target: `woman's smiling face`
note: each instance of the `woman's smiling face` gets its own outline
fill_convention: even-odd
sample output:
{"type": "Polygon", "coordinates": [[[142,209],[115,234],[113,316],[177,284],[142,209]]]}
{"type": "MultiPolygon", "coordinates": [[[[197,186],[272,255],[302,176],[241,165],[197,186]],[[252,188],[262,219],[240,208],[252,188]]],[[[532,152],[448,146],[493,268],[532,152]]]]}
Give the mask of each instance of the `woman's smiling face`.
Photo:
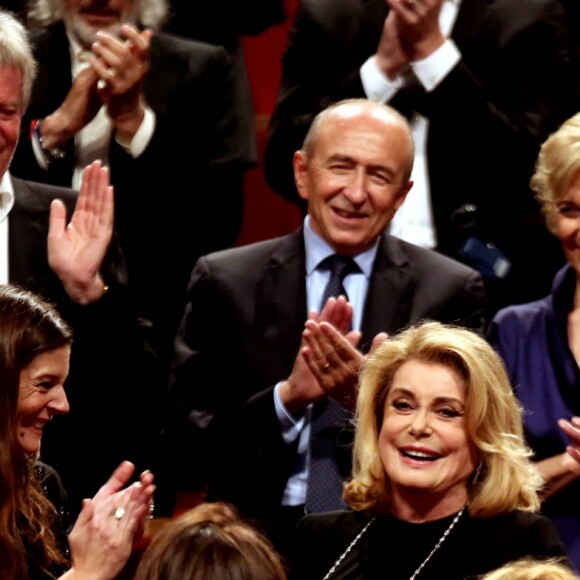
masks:
{"type": "Polygon", "coordinates": [[[469,439],[465,422],[465,386],[462,377],[453,369],[441,364],[410,360],[403,364],[394,375],[392,384],[386,399],[383,420],[379,436],[379,451],[383,466],[391,482],[395,505],[398,498],[420,491],[423,499],[429,500],[427,494],[442,501],[447,512],[457,511],[465,505],[468,495],[468,482],[478,461],[478,452],[475,446],[469,439]]]}
{"type": "Polygon", "coordinates": [[[42,353],[35,357],[20,373],[20,380],[17,410],[17,438],[24,452],[28,454],[35,454],[40,450],[41,440],[44,427],[51,420],[54,415],[64,414],[69,411],[69,405],[64,389],[64,382],[68,374],[69,369],[70,347],[64,346],[59,348],[42,353]]]}

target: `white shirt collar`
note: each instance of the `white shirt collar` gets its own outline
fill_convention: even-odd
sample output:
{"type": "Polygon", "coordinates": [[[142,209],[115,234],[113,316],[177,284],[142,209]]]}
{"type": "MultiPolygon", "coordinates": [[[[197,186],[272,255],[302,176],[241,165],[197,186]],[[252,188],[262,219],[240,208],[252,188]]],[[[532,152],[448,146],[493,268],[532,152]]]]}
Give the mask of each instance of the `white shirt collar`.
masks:
{"type": "Polygon", "coordinates": [[[9,270],[8,231],[8,215],[14,204],[14,193],[13,186],[9,172],[6,172],[0,181],[0,283],[4,284],[9,282],[9,270]]]}

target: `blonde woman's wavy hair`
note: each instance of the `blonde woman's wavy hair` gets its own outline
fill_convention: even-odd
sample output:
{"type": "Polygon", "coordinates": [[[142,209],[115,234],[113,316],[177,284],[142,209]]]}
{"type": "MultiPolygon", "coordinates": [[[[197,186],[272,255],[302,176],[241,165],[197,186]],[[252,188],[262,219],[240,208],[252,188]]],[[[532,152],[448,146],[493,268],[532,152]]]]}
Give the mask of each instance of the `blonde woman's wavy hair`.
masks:
{"type": "Polygon", "coordinates": [[[555,234],[555,218],[557,202],[565,195],[572,181],[580,171],[580,113],[576,113],[562,124],[557,131],[551,134],[541,147],[535,168],[535,172],[530,181],[530,186],[535,193],[537,199],[541,205],[548,229],[555,234]]]}
{"type": "Polygon", "coordinates": [[[539,561],[526,558],[509,563],[494,571],[486,574],[480,580],[576,580],[579,578],[564,562],[554,559],[543,561],[539,561]]]}
{"type": "Polygon", "coordinates": [[[391,511],[391,492],[389,480],[379,456],[378,439],[382,424],[385,402],[395,374],[404,363],[411,360],[443,365],[458,373],[465,383],[465,423],[468,437],[479,451],[480,465],[472,477],[469,486],[468,511],[474,517],[488,517],[519,509],[537,512],[540,503],[538,495],[542,480],[530,459],[531,452],[524,442],[521,410],[512,390],[502,361],[490,345],[473,331],[436,322],[422,322],[403,331],[386,341],[370,356],[361,373],[360,386],[357,402],[352,480],[345,486],[344,500],[355,509],[376,513],[387,513],[391,511]]]}

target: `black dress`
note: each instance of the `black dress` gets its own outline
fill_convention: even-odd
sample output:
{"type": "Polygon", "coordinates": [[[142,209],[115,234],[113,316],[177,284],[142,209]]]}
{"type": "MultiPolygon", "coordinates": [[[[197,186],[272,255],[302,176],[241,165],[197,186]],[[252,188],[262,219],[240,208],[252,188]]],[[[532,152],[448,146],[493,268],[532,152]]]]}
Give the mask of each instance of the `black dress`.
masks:
{"type": "MultiPolygon", "coordinates": [[[[67,505],[67,495],[57,472],[50,466],[39,461],[34,463],[34,471],[43,492],[55,507],[56,513],[52,522],[52,528],[62,553],[68,558],[70,555],[67,538],[71,528],[71,523],[67,505]]],[[[45,574],[41,569],[33,547],[29,546],[29,552],[28,565],[29,571],[28,580],[48,580],[62,575],[69,567],[52,569],[52,575],[45,574]]]]}
{"type": "MultiPolygon", "coordinates": [[[[471,518],[466,510],[417,576],[417,580],[474,580],[479,575],[495,569],[508,562],[527,556],[539,559],[564,556],[564,550],[553,524],[545,517],[527,512],[517,511],[487,519],[471,518]]],[[[408,523],[386,515],[381,515],[374,520],[338,566],[328,580],[409,580],[420,565],[426,560],[454,519],[454,515],[440,520],[419,524],[408,523]]],[[[290,578],[298,580],[322,580],[337,560],[372,518],[360,512],[344,511],[305,516],[296,527],[290,557],[290,578]]]]}

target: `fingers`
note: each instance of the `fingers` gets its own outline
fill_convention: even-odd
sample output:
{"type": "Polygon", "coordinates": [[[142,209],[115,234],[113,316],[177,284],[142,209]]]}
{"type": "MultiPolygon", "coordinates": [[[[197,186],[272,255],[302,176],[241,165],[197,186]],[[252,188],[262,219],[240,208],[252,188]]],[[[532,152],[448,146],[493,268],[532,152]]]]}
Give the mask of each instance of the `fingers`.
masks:
{"type": "Polygon", "coordinates": [[[124,487],[129,481],[134,471],[135,467],[130,461],[123,461],[116,469],[106,483],[102,486],[94,497],[93,502],[107,498],[124,487]]]}
{"type": "MultiPolygon", "coordinates": [[[[304,340],[309,348],[306,353],[306,357],[314,359],[315,366],[324,371],[330,367],[342,366],[354,363],[358,365],[360,358],[360,354],[347,338],[340,333],[337,329],[327,322],[317,323],[313,321],[307,321],[305,325],[305,330],[303,334],[304,340]]],[[[351,334],[354,340],[360,339],[360,333],[354,332],[351,334]]]]}
{"type": "Polygon", "coordinates": [[[559,427],[567,434],[571,441],[571,444],[580,447],[580,417],[574,417],[569,421],[561,418],[558,422],[559,427]]]}
{"type": "Polygon", "coordinates": [[[76,216],[83,215],[84,227],[87,232],[93,234],[103,230],[112,231],[113,227],[114,215],[113,187],[109,185],[109,171],[107,167],[102,167],[102,163],[97,160],[85,168],[75,211],[76,216]]]}
{"type": "Polygon", "coordinates": [[[48,239],[50,244],[51,239],[58,239],[63,233],[66,227],[66,208],[61,199],[56,199],[51,202],[49,218],[49,228],[48,239]]]}
{"type": "Polygon", "coordinates": [[[147,30],[140,32],[130,25],[123,25],[120,30],[120,38],[103,31],[99,31],[96,36],[96,40],[93,44],[91,49],[94,56],[91,60],[91,65],[102,81],[107,83],[116,82],[117,77],[124,79],[123,88],[128,88],[134,82],[141,78],[144,73],[148,61],[151,31],[147,30]]]}
{"type": "Polygon", "coordinates": [[[347,333],[352,323],[353,311],[352,305],[348,302],[344,296],[340,296],[337,298],[329,298],[327,302],[324,306],[318,318],[319,322],[327,322],[333,325],[343,334],[347,333]]]}
{"type": "Polygon", "coordinates": [[[94,510],[93,505],[90,499],[82,499],[82,507],[78,517],[74,525],[82,526],[86,525],[92,518],[94,514],[94,510]]]}
{"type": "Polygon", "coordinates": [[[376,335],[373,339],[369,353],[370,354],[374,353],[375,350],[389,338],[388,334],[383,332],[381,332],[376,335]]]}

